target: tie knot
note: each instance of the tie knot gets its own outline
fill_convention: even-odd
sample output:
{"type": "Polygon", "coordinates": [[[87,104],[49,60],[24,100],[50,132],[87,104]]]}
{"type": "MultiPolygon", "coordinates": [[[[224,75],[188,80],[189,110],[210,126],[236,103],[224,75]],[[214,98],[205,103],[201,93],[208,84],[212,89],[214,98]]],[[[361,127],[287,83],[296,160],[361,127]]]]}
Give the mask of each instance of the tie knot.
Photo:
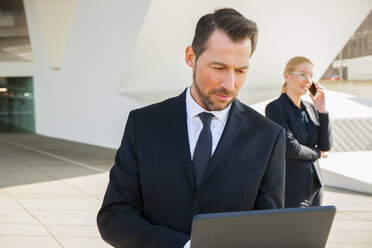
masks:
{"type": "Polygon", "coordinates": [[[203,124],[203,126],[210,127],[210,125],[211,121],[214,116],[213,114],[207,112],[203,112],[198,115],[201,120],[203,124]]]}

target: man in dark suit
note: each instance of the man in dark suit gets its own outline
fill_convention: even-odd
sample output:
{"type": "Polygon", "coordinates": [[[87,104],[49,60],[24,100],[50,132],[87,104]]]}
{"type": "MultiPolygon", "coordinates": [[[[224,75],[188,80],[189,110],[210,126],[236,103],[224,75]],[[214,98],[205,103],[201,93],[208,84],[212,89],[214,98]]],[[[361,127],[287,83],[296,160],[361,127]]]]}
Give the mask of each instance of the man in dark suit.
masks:
{"type": "Polygon", "coordinates": [[[126,247],[177,248],[188,247],[192,221],[196,214],[203,213],[282,208],[284,201],[285,136],[284,129],[235,99],[246,78],[250,58],[256,46],[257,36],[257,25],[232,9],[221,9],[201,17],[197,25],[193,42],[186,50],[185,61],[193,70],[193,82],[181,95],[156,104],[132,111],[129,115],[121,146],[116,154],[115,163],[110,172],[110,180],[102,206],[97,217],[98,226],[103,239],[115,247],[126,247]]]}

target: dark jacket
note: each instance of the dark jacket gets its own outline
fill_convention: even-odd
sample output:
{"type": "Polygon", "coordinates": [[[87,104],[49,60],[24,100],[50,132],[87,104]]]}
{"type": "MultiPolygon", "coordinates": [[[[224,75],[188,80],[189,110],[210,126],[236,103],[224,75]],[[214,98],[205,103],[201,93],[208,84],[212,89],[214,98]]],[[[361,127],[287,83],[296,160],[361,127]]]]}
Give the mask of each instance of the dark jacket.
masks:
{"type": "Polygon", "coordinates": [[[133,110],[129,115],[121,146],[116,155],[115,164],[110,172],[110,180],[97,221],[102,238],[115,247],[181,248],[189,239],[193,217],[197,214],[204,213],[282,208],[284,204],[285,150],[285,133],[283,128],[236,100],[232,104],[227,123],[209,166],[203,177],[199,192],[195,190],[188,138],[185,99],[185,92],[179,96],[141,109],[133,110]]]}
{"type": "Polygon", "coordinates": [[[320,151],[327,151],[331,149],[332,139],[330,126],[329,122],[328,113],[318,113],[314,105],[306,101],[302,101],[310,120],[310,123],[313,127],[313,134],[310,139],[306,139],[305,135],[306,131],[299,118],[292,108],[290,99],[283,93],[280,97],[267,105],[265,111],[266,116],[286,129],[286,191],[297,192],[303,192],[311,190],[313,179],[312,171],[315,170],[321,186],[323,186],[323,182],[318,160],[320,157],[320,151]]]}

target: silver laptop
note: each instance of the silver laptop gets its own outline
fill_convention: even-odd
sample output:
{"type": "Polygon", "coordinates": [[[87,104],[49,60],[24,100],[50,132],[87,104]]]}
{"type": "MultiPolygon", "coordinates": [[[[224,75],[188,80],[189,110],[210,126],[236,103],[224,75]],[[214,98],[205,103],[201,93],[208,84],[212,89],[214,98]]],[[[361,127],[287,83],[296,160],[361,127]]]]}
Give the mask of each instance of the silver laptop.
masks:
{"type": "Polygon", "coordinates": [[[273,248],[318,248],[325,247],[336,211],[335,206],[322,206],[318,207],[294,208],[252,211],[200,214],[194,217],[191,234],[191,248],[273,248]]]}

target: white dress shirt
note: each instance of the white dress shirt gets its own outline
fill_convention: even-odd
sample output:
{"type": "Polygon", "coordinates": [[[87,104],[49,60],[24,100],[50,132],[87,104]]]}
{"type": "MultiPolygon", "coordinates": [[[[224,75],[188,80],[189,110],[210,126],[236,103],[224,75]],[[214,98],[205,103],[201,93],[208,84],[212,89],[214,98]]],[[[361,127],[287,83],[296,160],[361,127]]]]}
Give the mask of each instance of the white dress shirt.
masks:
{"type": "MultiPolygon", "coordinates": [[[[223,110],[219,111],[207,111],[203,108],[192,98],[190,90],[191,86],[189,86],[186,93],[186,103],[187,123],[189,143],[190,148],[191,160],[192,160],[198,138],[203,127],[203,125],[198,115],[203,112],[213,113],[214,117],[213,117],[210,125],[212,136],[212,151],[211,157],[215,150],[220,139],[228,118],[229,111],[231,107],[231,104],[223,110]]],[[[190,239],[184,246],[184,248],[190,248],[190,239]]]]}
{"type": "Polygon", "coordinates": [[[221,136],[227,121],[230,108],[231,108],[231,104],[223,110],[219,111],[208,111],[203,108],[192,98],[190,90],[191,86],[189,86],[186,93],[186,103],[187,123],[189,143],[190,148],[191,160],[192,160],[196,144],[201,131],[203,127],[203,125],[198,115],[202,112],[212,113],[214,116],[212,119],[210,127],[212,135],[212,149],[211,158],[216,148],[221,136]]]}

